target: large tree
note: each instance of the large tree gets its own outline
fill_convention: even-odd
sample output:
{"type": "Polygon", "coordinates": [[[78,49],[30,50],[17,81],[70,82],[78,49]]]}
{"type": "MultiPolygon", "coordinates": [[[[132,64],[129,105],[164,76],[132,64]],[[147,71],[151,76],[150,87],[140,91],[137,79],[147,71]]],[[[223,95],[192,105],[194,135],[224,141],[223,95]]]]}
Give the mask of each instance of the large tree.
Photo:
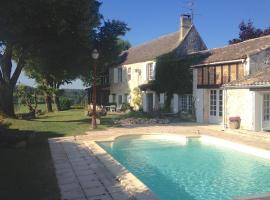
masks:
{"type": "Polygon", "coordinates": [[[49,65],[45,62],[56,54],[61,54],[63,59],[68,60],[72,58],[72,51],[68,51],[68,49],[75,51],[78,49],[73,49],[74,44],[87,45],[83,48],[92,49],[91,42],[95,36],[95,29],[99,24],[100,15],[98,11],[100,4],[97,0],[45,0],[11,0],[7,1],[0,1],[0,43],[1,47],[0,60],[0,113],[10,116],[14,116],[13,99],[13,91],[19,76],[26,63],[34,58],[40,61],[41,65],[36,65],[37,68],[41,66],[45,68],[49,65]],[[62,49],[66,49],[65,53],[60,53],[62,49]],[[16,61],[16,65],[13,65],[12,59],[16,61]]]}
{"type": "Polygon", "coordinates": [[[239,37],[231,40],[229,40],[229,44],[233,44],[237,43],[250,39],[257,38],[263,36],[270,35],[270,27],[269,27],[265,29],[256,28],[251,20],[250,19],[247,23],[243,21],[239,24],[239,37]]]}
{"type": "MultiPolygon", "coordinates": [[[[120,38],[124,36],[126,32],[130,30],[127,25],[127,24],[121,21],[117,20],[108,20],[102,22],[98,28],[96,34],[95,43],[95,47],[98,51],[100,56],[97,63],[98,67],[97,69],[97,73],[100,74],[108,73],[108,68],[120,62],[120,58],[119,56],[121,52],[127,49],[131,46],[129,42],[120,38]]],[[[80,78],[86,86],[90,86],[92,83],[92,68],[86,65],[80,76],[80,78]]],[[[92,66],[92,60],[89,66],[92,66]]]]}
{"type": "Polygon", "coordinates": [[[59,103],[60,86],[66,83],[71,83],[71,81],[79,77],[84,78],[85,82],[91,83],[89,76],[91,73],[92,67],[91,69],[92,64],[91,53],[94,47],[98,49],[100,53],[99,64],[99,72],[105,71],[111,62],[117,59],[120,52],[130,44],[128,42],[118,39],[118,37],[124,35],[128,29],[126,24],[117,20],[113,20],[111,21],[105,21],[97,27],[91,38],[82,38],[85,40],[78,41],[78,38],[74,39],[74,42],[69,42],[69,46],[53,44],[50,51],[44,53],[42,48],[42,53],[35,53],[25,69],[28,76],[35,79],[44,93],[45,100],[48,112],[52,111],[51,96],[53,96],[57,111],[61,110],[59,103]]]}

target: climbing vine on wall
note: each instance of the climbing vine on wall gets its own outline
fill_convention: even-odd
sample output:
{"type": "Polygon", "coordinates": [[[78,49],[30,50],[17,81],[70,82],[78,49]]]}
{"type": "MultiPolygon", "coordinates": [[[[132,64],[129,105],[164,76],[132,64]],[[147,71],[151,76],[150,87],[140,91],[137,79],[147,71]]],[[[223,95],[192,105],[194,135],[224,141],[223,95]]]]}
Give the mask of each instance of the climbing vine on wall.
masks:
{"type": "Polygon", "coordinates": [[[159,93],[167,93],[167,103],[169,103],[171,98],[174,93],[180,94],[191,94],[192,92],[193,73],[192,72],[191,66],[196,64],[203,60],[207,55],[196,54],[190,55],[183,58],[178,57],[175,52],[171,52],[171,53],[161,56],[157,58],[156,69],[156,76],[153,85],[154,90],[159,93]]]}

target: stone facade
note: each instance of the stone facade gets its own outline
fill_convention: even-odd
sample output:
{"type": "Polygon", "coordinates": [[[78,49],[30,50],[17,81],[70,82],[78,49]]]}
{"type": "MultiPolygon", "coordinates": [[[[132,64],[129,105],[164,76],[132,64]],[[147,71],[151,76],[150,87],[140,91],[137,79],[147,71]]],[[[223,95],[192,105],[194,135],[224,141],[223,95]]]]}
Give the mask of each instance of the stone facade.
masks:
{"type": "Polygon", "coordinates": [[[192,26],[190,30],[187,35],[181,43],[179,47],[176,50],[177,54],[180,56],[184,56],[188,54],[196,52],[207,49],[207,48],[204,42],[201,38],[198,32],[195,27],[196,26],[192,26]]]}
{"type": "MultiPolygon", "coordinates": [[[[124,102],[129,102],[133,107],[132,98],[133,100],[132,92],[134,88],[138,88],[140,85],[149,83],[155,76],[155,68],[156,58],[159,56],[169,52],[176,51],[180,58],[181,57],[189,53],[207,49],[206,46],[189,17],[185,18],[187,16],[181,16],[181,22],[184,23],[179,32],[158,38],[157,40],[151,41],[148,45],[147,43],[141,46],[133,48],[130,54],[126,61],[121,65],[110,69],[110,102],[113,103],[120,104],[124,102]],[[152,68],[151,68],[153,76],[152,79],[149,79],[149,72],[148,65],[152,63],[152,68]],[[145,57],[144,52],[146,50],[154,52],[145,52],[145,53],[153,56],[145,62],[145,57]],[[122,76],[122,81],[116,81],[118,75],[118,70],[122,71],[122,76]],[[130,64],[129,59],[138,61],[130,64]],[[131,77],[128,81],[129,72],[131,77]],[[134,52],[136,48],[138,52],[134,52]],[[139,58],[139,57],[141,56],[141,62],[139,58]],[[167,47],[171,45],[171,48],[167,47]],[[162,54],[158,53],[162,51],[162,54]],[[160,51],[158,49],[156,48],[160,48],[160,51]],[[129,57],[134,56],[131,58],[129,57]]],[[[144,111],[151,111],[160,108],[164,103],[164,94],[159,95],[154,91],[148,90],[143,92],[142,96],[142,100],[143,104],[142,107],[144,111]]],[[[172,110],[176,112],[178,109],[178,99],[175,98],[173,105],[175,105],[172,110]]],[[[127,50],[126,54],[128,55],[130,53],[127,50]]]]}

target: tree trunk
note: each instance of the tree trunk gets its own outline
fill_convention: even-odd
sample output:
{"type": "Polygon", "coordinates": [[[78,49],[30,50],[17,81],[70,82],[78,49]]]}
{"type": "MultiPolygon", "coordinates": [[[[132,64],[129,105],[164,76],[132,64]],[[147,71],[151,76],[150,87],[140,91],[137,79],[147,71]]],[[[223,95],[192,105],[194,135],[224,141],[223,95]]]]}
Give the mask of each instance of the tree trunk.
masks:
{"type": "Polygon", "coordinates": [[[13,88],[14,86],[10,84],[8,85],[4,84],[6,85],[0,85],[0,114],[11,117],[15,117],[13,101],[13,88]]]}
{"type": "Polygon", "coordinates": [[[47,111],[48,112],[53,112],[52,105],[52,99],[50,95],[51,94],[48,94],[45,90],[44,95],[45,100],[47,111]]]}
{"type": "Polygon", "coordinates": [[[15,117],[13,101],[13,92],[20,74],[24,65],[24,52],[22,48],[20,52],[19,52],[17,61],[17,65],[12,75],[11,71],[12,73],[12,65],[13,45],[11,44],[7,44],[3,55],[0,52],[0,114],[10,117],[15,117]]]}
{"type": "Polygon", "coordinates": [[[52,95],[54,96],[54,102],[56,106],[56,110],[59,111],[61,111],[61,108],[59,98],[56,94],[52,95]]]}

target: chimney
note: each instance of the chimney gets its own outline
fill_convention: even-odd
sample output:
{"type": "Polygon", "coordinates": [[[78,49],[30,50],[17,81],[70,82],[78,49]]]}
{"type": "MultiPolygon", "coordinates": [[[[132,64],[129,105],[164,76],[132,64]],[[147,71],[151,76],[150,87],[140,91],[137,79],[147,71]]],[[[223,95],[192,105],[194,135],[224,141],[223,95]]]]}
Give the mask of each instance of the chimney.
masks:
{"type": "Polygon", "coordinates": [[[191,15],[187,14],[184,14],[180,16],[180,40],[181,42],[184,38],[189,29],[191,28],[192,24],[193,24],[191,15]]]}

